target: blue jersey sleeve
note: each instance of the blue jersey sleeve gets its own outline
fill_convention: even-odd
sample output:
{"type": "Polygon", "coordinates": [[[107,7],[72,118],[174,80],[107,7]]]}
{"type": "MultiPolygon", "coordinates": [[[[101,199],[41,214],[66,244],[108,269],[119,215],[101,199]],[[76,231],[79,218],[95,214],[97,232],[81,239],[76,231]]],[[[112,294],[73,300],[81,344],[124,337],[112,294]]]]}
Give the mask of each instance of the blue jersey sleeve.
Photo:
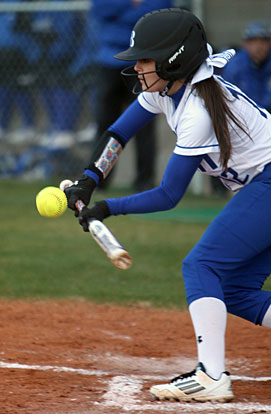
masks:
{"type": "Polygon", "coordinates": [[[169,161],[161,182],[159,186],[151,190],[136,194],[120,198],[106,199],[111,215],[146,213],[168,210],[175,207],[181,199],[202,159],[204,155],[192,156],[184,156],[173,153],[169,161]]]}
{"type": "Polygon", "coordinates": [[[108,129],[108,130],[116,133],[122,139],[124,143],[127,143],[136,133],[139,130],[156,115],[152,113],[143,108],[136,99],[122,114],[108,129]]]}

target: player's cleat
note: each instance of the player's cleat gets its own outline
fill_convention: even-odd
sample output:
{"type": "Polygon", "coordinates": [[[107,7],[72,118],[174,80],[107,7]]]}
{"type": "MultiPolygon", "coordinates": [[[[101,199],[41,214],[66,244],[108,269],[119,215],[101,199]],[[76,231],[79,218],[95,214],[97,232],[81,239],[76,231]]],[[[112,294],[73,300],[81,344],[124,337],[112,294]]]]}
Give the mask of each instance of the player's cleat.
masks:
{"type": "Polygon", "coordinates": [[[164,400],[187,401],[185,402],[194,401],[202,402],[209,401],[228,402],[234,398],[231,388],[231,381],[229,372],[223,372],[218,380],[211,378],[206,372],[203,364],[201,362],[197,365],[196,369],[188,373],[183,374],[175,378],[168,384],[156,385],[151,387],[150,392],[153,399],[164,400]]]}

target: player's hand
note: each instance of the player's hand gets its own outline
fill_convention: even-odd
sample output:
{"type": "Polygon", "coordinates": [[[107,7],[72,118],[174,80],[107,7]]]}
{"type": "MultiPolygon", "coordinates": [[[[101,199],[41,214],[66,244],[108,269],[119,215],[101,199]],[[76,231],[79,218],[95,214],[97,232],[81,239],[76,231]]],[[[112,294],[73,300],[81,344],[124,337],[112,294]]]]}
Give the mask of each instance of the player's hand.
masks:
{"type": "Polygon", "coordinates": [[[110,216],[110,212],[107,204],[106,201],[102,200],[102,201],[97,202],[92,205],[91,208],[84,207],[80,213],[78,217],[79,217],[79,222],[85,232],[88,232],[88,221],[91,219],[96,219],[100,221],[102,221],[106,218],[110,216]]]}
{"type": "Polygon", "coordinates": [[[68,207],[71,209],[76,211],[76,207],[75,204],[77,200],[80,200],[84,202],[84,204],[88,205],[92,194],[96,186],[96,184],[94,180],[85,174],[84,173],[79,176],[79,177],[74,183],[74,184],[66,188],[64,191],[66,195],[68,202],[68,207]]]}

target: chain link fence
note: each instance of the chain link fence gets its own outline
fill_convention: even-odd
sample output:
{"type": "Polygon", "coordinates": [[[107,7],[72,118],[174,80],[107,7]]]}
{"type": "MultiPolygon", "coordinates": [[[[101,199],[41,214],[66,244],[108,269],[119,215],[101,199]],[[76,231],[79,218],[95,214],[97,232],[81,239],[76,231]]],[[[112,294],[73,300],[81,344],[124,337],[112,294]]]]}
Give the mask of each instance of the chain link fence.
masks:
{"type": "Polygon", "coordinates": [[[90,7],[90,1],[64,1],[40,0],[30,1],[18,0],[2,0],[0,4],[0,171],[0,177],[18,177],[26,179],[46,179],[52,176],[71,176],[77,174],[89,157],[95,133],[95,121],[93,115],[95,88],[95,71],[93,67],[94,40],[92,22],[88,18],[90,7]]]}

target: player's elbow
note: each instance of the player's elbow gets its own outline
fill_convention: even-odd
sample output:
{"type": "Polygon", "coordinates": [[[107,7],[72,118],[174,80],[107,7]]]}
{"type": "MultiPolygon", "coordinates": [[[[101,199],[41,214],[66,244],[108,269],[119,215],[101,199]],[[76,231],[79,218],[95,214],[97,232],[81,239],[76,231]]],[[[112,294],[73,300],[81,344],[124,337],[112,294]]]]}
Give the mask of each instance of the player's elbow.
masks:
{"type": "Polygon", "coordinates": [[[172,209],[176,207],[179,201],[180,200],[174,200],[176,199],[172,200],[171,198],[170,202],[170,206],[169,209],[172,209]]]}
{"type": "Polygon", "coordinates": [[[175,208],[180,200],[181,197],[178,195],[174,193],[169,191],[166,187],[162,186],[161,189],[162,193],[163,191],[165,206],[166,204],[166,209],[169,210],[175,208]]]}

